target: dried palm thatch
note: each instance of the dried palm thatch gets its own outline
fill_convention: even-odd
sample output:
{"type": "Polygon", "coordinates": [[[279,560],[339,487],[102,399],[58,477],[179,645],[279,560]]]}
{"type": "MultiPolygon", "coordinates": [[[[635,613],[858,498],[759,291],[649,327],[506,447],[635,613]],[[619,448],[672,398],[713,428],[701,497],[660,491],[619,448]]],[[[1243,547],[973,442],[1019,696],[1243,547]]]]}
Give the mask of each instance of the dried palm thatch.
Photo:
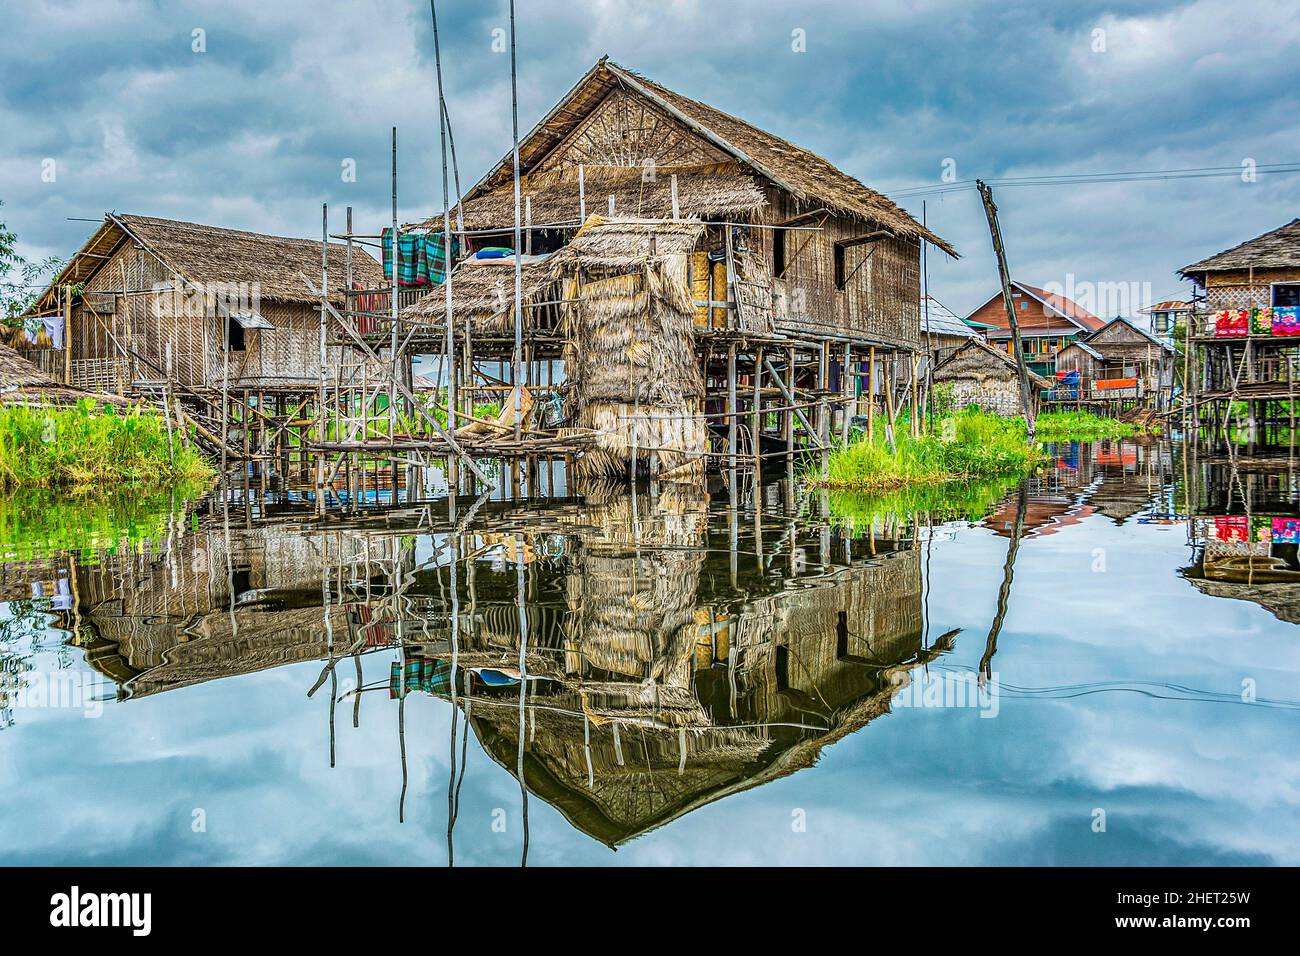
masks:
{"type": "Polygon", "coordinates": [[[66,386],[6,345],[0,345],[0,404],[70,405],[82,398],[92,398],[96,400],[119,405],[129,404],[117,396],[105,396],[66,386]]]}
{"type": "MultiPolygon", "coordinates": [[[[608,95],[616,91],[630,91],[657,116],[685,127],[709,148],[807,204],[821,206],[841,214],[878,224],[901,238],[926,239],[955,257],[952,247],[883,195],[843,172],[822,157],[726,113],[661,86],[603,57],[519,144],[521,169],[526,174],[538,167],[559,146],[567,141],[608,95]]],[[[466,195],[467,204],[485,193],[503,188],[511,176],[512,156],[508,154],[466,195]]]]}
{"type": "MultiPolygon", "coordinates": [[[[678,212],[685,217],[750,216],[767,204],[764,194],[752,177],[744,174],[736,162],[644,168],[637,166],[584,165],[580,191],[579,172],[574,166],[526,176],[521,183],[521,211],[525,200],[531,202],[531,222],[537,227],[578,224],[581,220],[582,193],[588,210],[607,210],[608,198],[613,195],[617,215],[667,219],[673,216],[672,179],[676,175],[678,212]]],[[[514,197],[512,185],[479,194],[461,206],[466,229],[499,228],[514,221],[514,197]]],[[[420,224],[418,228],[441,229],[442,213],[420,224]]]]}
{"type": "Polygon", "coordinates": [[[576,383],[579,426],[595,431],[595,446],[577,462],[576,475],[625,474],[635,456],[638,467],[654,462],[656,472],[686,479],[702,473],[707,431],[702,415],[703,377],[694,355],[694,310],[686,280],[686,244],[690,239],[680,223],[611,225],[573,240],[574,261],[605,264],[604,272],[640,261],[640,269],[583,281],[583,271],[565,281],[569,332],[566,365],[576,383]],[[665,244],[672,251],[649,258],[650,238],[657,225],[666,225],[665,244]]]}
{"type": "Polygon", "coordinates": [[[674,257],[682,257],[682,289],[685,294],[685,256],[695,248],[704,232],[705,226],[697,220],[646,219],[621,217],[613,218],[591,215],[565,250],[569,258],[565,264],[571,263],[581,269],[593,271],[608,270],[625,270],[644,262],[656,262],[674,257]]]}
{"type": "MultiPolygon", "coordinates": [[[[474,335],[482,336],[506,336],[513,333],[514,285],[513,259],[479,261],[467,260],[459,264],[452,273],[453,317],[458,329],[468,320],[474,335]]],[[[528,311],[536,301],[552,300],[553,274],[562,251],[543,261],[521,263],[521,285],[524,308],[528,311]]],[[[402,320],[442,327],[445,322],[445,290],[439,285],[401,313],[402,320]]]]}
{"type": "MultiPolygon", "coordinates": [[[[933,375],[935,382],[969,380],[982,384],[1007,381],[1018,381],[1018,369],[1015,360],[1006,354],[977,338],[972,338],[936,366],[933,375]]],[[[1030,386],[1035,389],[1051,388],[1052,383],[1044,377],[1029,371],[1030,386]]]]}
{"type": "MultiPolygon", "coordinates": [[[[300,271],[318,284],[321,270],[321,243],[314,240],[286,238],[186,222],[130,215],[112,216],[129,234],[141,242],[169,267],[189,281],[209,286],[255,283],[262,299],[295,302],[317,302],[320,298],[311,294],[299,275],[300,271]]],[[[381,264],[356,249],[352,258],[353,279],[365,287],[381,287],[384,283],[381,264]]],[[[346,246],[330,242],[328,258],[331,297],[340,302],[345,285],[346,246]]]]}

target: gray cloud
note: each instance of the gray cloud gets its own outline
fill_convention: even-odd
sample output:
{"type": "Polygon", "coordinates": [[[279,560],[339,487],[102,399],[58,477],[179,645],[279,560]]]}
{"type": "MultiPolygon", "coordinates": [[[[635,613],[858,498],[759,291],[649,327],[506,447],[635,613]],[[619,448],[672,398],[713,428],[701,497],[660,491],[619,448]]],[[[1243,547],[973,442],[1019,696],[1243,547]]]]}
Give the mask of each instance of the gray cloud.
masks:
{"type": "MultiPolygon", "coordinates": [[[[1300,160],[1292,58],[1300,39],[1298,6],[1254,0],[1042,4],[936,0],[908,5],[817,3],[595,0],[580,4],[519,4],[520,124],[525,131],[601,54],[805,145],[885,191],[937,184],[945,157],[957,161],[958,178],[1208,166],[1300,160]],[[806,31],[807,53],[790,50],[795,29],[806,31]],[[1093,30],[1105,30],[1106,52],[1093,52],[1093,30]]],[[[71,252],[89,225],[65,220],[113,208],[295,235],[315,235],[321,202],[355,206],[358,223],[377,225],[388,218],[388,128],[399,125],[403,218],[432,213],[441,201],[431,34],[426,4],[280,3],[172,4],[79,2],[31,3],[11,12],[0,45],[7,81],[0,89],[0,199],[29,256],[71,252]],[[40,162],[48,156],[60,164],[57,183],[40,182],[40,162]],[[340,163],[355,159],[359,181],[342,183],[340,163]],[[190,50],[195,28],[206,30],[206,53],[190,50]]],[[[1300,176],[1263,176],[1251,185],[1234,178],[1083,186],[1005,188],[998,194],[1013,272],[1028,282],[1149,282],[1154,296],[1178,290],[1175,268],[1292,218],[1300,196],[1300,176]]],[[[505,5],[440,8],[448,89],[465,187],[509,148],[509,58],[492,51],[493,30],[507,27],[505,5]]],[[[959,312],[973,308],[991,292],[994,274],[983,218],[972,191],[926,199],[925,215],[965,256],[959,263],[931,256],[931,291],[959,312]]],[[[904,200],[919,217],[921,198],[904,200]]]]}

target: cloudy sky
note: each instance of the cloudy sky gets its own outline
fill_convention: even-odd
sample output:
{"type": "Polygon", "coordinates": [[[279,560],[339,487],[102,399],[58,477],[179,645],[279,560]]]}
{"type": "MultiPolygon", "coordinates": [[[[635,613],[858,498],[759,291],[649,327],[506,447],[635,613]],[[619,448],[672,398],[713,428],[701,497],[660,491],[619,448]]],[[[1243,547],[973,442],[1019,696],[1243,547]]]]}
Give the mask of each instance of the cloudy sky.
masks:
{"type": "MultiPolygon", "coordinates": [[[[941,184],[946,160],[959,179],[1278,164],[1300,161],[1295,49],[1300,48],[1300,4],[1293,0],[1117,0],[1060,4],[973,0],[869,3],[580,0],[565,2],[519,2],[520,125],[527,129],[602,55],[812,149],[887,194],[941,184]]],[[[423,0],[366,3],[245,0],[223,3],[29,0],[6,3],[0,90],[0,212],[29,258],[71,254],[93,227],[69,217],[97,218],[110,209],[299,236],[318,235],[320,203],[355,206],[358,227],[379,226],[389,215],[388,129],[399,126],[401,211],[404,220],[439,209],[440,179],[430,14],[423,0]],[[356,160],[356,182],[342,181],[348,159],[356,160]]],[[[1135,283],[1157,299],[1181,291],[1176,268],[1300,216],[1300,173],[1105,184],[1002,188],[998,196],[1013,274],[1031,284],[1135,283]]],[[[493,32],[508,25],[504,1],[439,3],[451,114],[466,187],[510,146],[509,58],[493,50],[493,32]]],[[[958,263],[930,257],[930,291],[956,311],[969,312],[993,291],[995,268],[977,195],[968,190],[898,197],[919,218],[924,197],[929,224],[964,254],[958,263]]]]}

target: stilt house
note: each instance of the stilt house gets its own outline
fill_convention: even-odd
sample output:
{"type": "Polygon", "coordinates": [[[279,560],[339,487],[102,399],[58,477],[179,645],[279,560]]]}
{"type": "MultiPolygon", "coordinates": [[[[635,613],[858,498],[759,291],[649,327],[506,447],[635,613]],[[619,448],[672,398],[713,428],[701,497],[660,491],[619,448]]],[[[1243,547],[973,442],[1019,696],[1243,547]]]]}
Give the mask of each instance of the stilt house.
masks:
{"type": "MultiPolygon", "coordinates": [[[[923,347],[919,316],[921,243],[929,241],[951,256],[954,250],[887,198],[805,149],[696,100],[684,96],[602,58],[520,142],[522,249],[511,249],[515,216],[512,156],[508,154],[468,191],[450,218],[464,238],[452,276],[452,326],[461,363],[510,360],[514,352],[514,255],[520,256],[524,380],[531,387],[552,385],[564,377],[566,420],[577,432],[597,436],[598,448],[577,461],[578,472],[628,474],[628,463],[654,474],[697,470],[711,435],[716,453],[757,454],[765,442],[816,444],[864,399],[904,392],[923,347]]],[[[445,350],[445,290],[437,288],[404,310],[401,318],[425,330],[415,338],[420,351],[445,350]]],[[[441,214],[413,228],[441,232],[441,214]]],[[[473,389],[472,372],[461,372],[464,383],[473,389]]]]}
{"type": "MultiPolygon", "coordinates": [[[[167,375],[170,355],[171,382],[199,393],[220,391],[225,376],[232,391],[289,392],[316,389],[320,376],[319,325],[320,300],[300,277],[305,274],[319,288],[322,269],[322,243],[156,218],[108,212],[100,225],[28,311],[29,329],[43,324],[45,334],[19,343],[26,357],[63,383],[104,393],[132,394],[156,389],[167,375]]],[[[344,245],[332,243],[328,255],[330,299],[341,307],[345,289],[353,282],[368,286],[382,283],[380,264],[364,254],[349,255],[344,245]]],[[[359,361],[351,351],[333,345],[327,354],[328,366],[359,361]]]]}

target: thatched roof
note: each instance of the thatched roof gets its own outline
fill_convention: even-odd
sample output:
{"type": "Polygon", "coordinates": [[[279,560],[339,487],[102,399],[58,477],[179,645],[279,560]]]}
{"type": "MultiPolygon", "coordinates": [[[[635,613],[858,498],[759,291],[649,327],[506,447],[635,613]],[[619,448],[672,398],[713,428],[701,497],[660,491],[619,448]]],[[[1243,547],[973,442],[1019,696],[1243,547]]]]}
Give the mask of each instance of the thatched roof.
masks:
{"type": "MultiPolygon", "coordinates": [[[[900,237],[928,240],[955,257],[952,247],[883,195],[843,172],[823,158],[729,114],[661,86],[602,57],[582,79],[520,142],[520,170],[525,175],[533,169],[584,120],[609,92],[619,88],[632,91],[740,163],[745,168],[811,206],[816,205],[881,226],[900,237]]],[[[508,154],[466,194],[466,202],[507,186],[512,175],[512,154],[508,154]]]]}
{"type": "MultiPolygon", "coordinates": [[[[256,284],[261,299],[290,302],[318,302],[300,279],[300,272],[318,284],[321,270],[321,246],[318,240],[287,238],[187,222],[107,212],[103,223],[33,305],[32,312],[48,311],[55,288],[61,285],[85,283],[123,243],[137,242],[169,269],[191,283],[204,286],[256,284]]],[[[384,285],[382,266],[358,247],[354,249],[352,268],[354,280],[371,289],[384,285]]],[[[332,242],[329,248],[329,278],[332,297],[341,301],[346,271],[346,245],[332,242]]]]}
{"type": "MultiPolygon", "coordinates": [[[[457,265],[452,273],[453,313],[457,325],[466,320],[471,321],[477,334],[504,334],[513,328],[514,274],[513,260],[466,260],[457,265]]],[[[434,288],[400,314],[404,321],[441,325],[445,322],[445,291],[441,285],[434,288]]],[[[525,306],[553,281],[554,264],[549,259],[541,262],[525,262],[521,264],[521,286],[525,306]]]]}
{"type": "MultiPolygon", "coordinates": [[[[616,215],[666,219],[672,216],[672,176],[677,177],[678,211],[683,216],[738,216],[750,214],[765,205],[765,196],[753,178],[745,174],[737,163],[658,167],[647,181],[644,169],[634,166],[585,165],[582,186],[588,212],[602,213],[608,211],[608,197],[614,196],[616,215]]],[[[581,213],[579,178],[576,168],[564,168],[522,177],[520,217],[523,222],[525,197],[531,200],[531,222],[538,228],[579,224],[581,213]]],[[[462,211],[465,228],[474,230],[512,226],[514,217],[513,185],[508,185],[481,193],[463,203],[462,211]]],[[[442,229],[442,214],[419,224],[420,228],[442,229]]]]}
{"type": "MultiPolygon", "coordinates": [[[[973,338],[958,348],[950,355],[935,366],[933,377],[937,382],[953,377],[964,377],[975,367],[1003,373],[1008,369],[1013,378],[1018,376],[1018,368],[1015,360],[1005,353],[977,338],[973,338]]],[[[1053,382],[1029,370],[1028,376],[1032,386],[1041,389],[1046,389],[1052,387],[1053,382]]]]}
{"type": "Polygon", "coordinates": [[[1184,267],[1180,271],[1181,277],[1192,278],[1205,272],[1268,268],[1289,268],[1300,267],[1300,218],[1296,218],[1287,224],[1208,258],[1184,267]]]}
{"type": "Polygon", "coordinates": [[[18,402],[56,405],[71,404],[82,398],[87,397],[116,404],[125,402],[118,397],[96,395],[77,388],[66,386],[12,349],[0,344],[0,403],[9,404],[18,402]]]}

